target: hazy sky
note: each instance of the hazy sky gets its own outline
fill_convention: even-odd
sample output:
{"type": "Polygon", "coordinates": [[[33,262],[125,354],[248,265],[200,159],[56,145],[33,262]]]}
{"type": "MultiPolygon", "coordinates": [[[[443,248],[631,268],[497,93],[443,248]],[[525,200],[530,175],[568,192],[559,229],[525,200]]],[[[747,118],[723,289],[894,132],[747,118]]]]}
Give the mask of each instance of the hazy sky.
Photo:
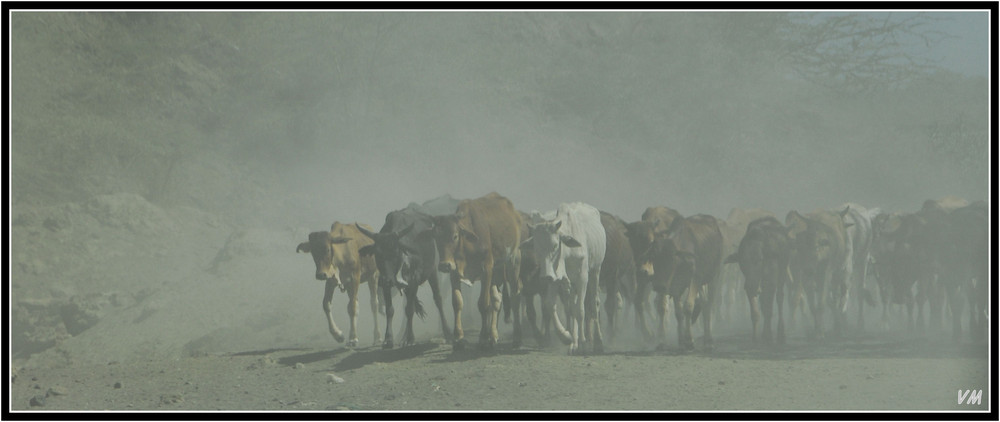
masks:
{"type": "Polygon", "coordinates": [[[987,76],[989,71],[989,43],[990,39],[989,16],[988,12],[957,12],[953,13],[942,13],[950,19],[939,23],[942,31],[954,35],[956,38],[946,40],[934,49],[933,57],[943,59],[940,65],[948,69],[971,76],[987,76]]]}

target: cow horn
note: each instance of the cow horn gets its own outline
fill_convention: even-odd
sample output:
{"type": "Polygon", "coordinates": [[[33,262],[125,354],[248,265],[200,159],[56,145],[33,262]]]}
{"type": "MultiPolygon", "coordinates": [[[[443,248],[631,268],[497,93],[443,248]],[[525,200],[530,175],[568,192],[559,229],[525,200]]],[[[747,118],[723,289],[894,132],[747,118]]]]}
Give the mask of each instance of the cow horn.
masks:
{"type": "Polygon", "coordinates": [[[361,226],[357,223],[355,223],[356,228],[363,234],[367,237],[373,240],[377,239],[376,238],[376,234],[368,230],[361,226]]]}

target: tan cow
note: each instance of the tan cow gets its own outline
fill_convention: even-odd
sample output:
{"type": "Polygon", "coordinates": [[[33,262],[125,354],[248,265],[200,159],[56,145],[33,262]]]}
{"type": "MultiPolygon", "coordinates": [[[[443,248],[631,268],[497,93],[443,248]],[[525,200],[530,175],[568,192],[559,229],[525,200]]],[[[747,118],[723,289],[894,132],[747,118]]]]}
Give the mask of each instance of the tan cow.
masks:
{"type": "Polygon", "coordinates": [[[315,279],[327,281],[322,306],[327,318],[330,332],[338,342],[344,342],[343,334],[334,321],[331,306],[332,298],[335,288],[339,286],[342,291],[346,290],[349,296],[348,311],[350,319],[350,328],[348,346],[354,347],[359,343],[356,332],[357,322],[358,292],[361,284],[367,282],[369,286],[374,325],[374,344],[381,343],[378,327],[378,310],[379,304],[377,290],[378,286],[376,265],[373,256],[360,257],[359,249],[373,243],[370,239],[362,234],[353,224],[347,225],[335,222],[329,232],[310,232],[308,241],[298,245],[296,251],[302,253],[310,253],[313,257],[316,269],[315,279]]]}
{"type": "MultiPolygon", "coordinates": [[[[507,286],[513,309],[519,309],[521,287],[519,277],[521,232],[521,216],[508,199],[494,192],[477,199],[460,201],[455,214],[434,217],[432,230],[439,254],[439,270],[450,274],[455,315],[454,339],[456,349],[464,347],[461,314],[463,303],[460,280],[481,281],[482,287],[478,304],[482,319],[482,329],[480,333],[480,348],[493,351],[499,339],[497,321],[502,302],[501,287],[507,286]]],[[[520,347],[520,312],[514,312],[514,348],[520,347]]]]}
{"type": "Polygon", "coordinates": [[[793,210],[787,214],[785,223],[789,228],[789,236],[792,241],[793,251],[790,265],[794,284],[801,283],[814,318],[816,338],[824,337],[823,314],[828,296],[832,296],[835,302],[834,318],[837,332],[842,333],[844,323],[843,314],[840,310],[846,307],[846,298],[841,292],[846,292],[848,285],[849,268],[848,251],[846,246],[847,238],[843,217],[849,211],[846,207],[841,213],[825,210],[816,210],[804,216],[793,210]]]}

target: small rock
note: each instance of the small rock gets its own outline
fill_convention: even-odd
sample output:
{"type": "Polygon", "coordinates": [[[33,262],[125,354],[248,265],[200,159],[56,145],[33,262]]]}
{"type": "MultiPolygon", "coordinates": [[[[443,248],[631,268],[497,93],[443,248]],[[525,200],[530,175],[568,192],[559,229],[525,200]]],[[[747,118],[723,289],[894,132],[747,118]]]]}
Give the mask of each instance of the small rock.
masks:
{"type": "Polygon", "coordinates": [[[54,386],[50,388],[49,388],[46,395],[47,397],[56,396],[62,396],[67,394],[67,390],[64,388],[60,386],[54,386]]]}
{"type": "Polygon", "coordinates": [[[718,385],[725,385],[725,382],[724,381],[720,381],[719,380],[718,385]]]}
{"type": "Polygon", "coordinates": [[[393,394],[389,394],[385,396],[384,395],[384,400],[389,401],[393,400],[397,397],[393,394]]]}
{"type": "Polygon", "coordinates": [[[519,387],[523,387],[527,386],[527,383],[523,382],[519,382],[519,387]]]}
{"type": "Polygon", "coordinates": [[[866,379],[869,380],[873,380],[875,377],[872,375],[870,374],[866,376],[866,379]]]}
{"type": "Polygon", "coordinates": [[[346,381],[344,379],[332,373],[328,373],[327,376],[327,382],[330,383],[336,383],[338,384],[343,383],[346,381]]]}
{"type": "Polygon", "coordinates": [[[179,403],[184,401],[183,397],[179,394],[171,394],[167,395],[160,395],[160,401],[161,405],[164,404],[174,404],[179,403]]]}
{"type": "Polygon", "coordinates": [[[302,369],[306,366],[303,363],[299,362],[294,365],[295,369],[302,369]]]}
{"type": "Polygon", "coordinates": [[[37,395],[31,398],[29,403],[31,407],[40,407],[45,405],[45,396],[37,395]]]}
{"type": "Polygon", "coordinates": [[[845,385],[840,385],[839,388],[840,389],[842,390],[847,389],[847,386],[845,385]]]}
{"type": "Polygon", "coordinates": [[[122,383],[120,382],[115,382],[115,385],[114,383],[113,388],[118,389],[122,388],[122,383]]]}
{"type": "Polygon", "coordinates": [[[490,390],[494,390],[498,387],[492,385],[490,386],[489,387],[490,390]]]}

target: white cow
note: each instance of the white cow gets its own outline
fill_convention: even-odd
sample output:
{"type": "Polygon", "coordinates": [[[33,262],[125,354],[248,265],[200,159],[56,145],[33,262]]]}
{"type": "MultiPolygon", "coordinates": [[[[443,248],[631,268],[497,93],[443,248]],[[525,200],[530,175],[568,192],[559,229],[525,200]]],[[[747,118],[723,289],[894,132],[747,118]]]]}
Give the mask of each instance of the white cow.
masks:
{"type": "Polygon", "coordinates": [[[538,267],[538,282],[548,286],[543,288],[545,312],[549,314],[562,341],[569,345],[569,354],[581,353],[588,339],[593,341],[595,352],[600,353],[602,349],[600,326],[598,289],[601,266],[604,260],[606,245],[606,236],[597,208],[586,204],[577,202],[560,204],[554,216],[547,218],[536,212],[532,213],[532,222],[529,226],[530,236],[521,244],[525,251],[532,251],[538,267]],[[561,299],[567,318],[567,328],[562,325],[555,311],[556,297],[561,299]]]}
{"type": "MultiPolygon", "coordinates": [[[[848,292],[854,291],[853,295],[857,297],[858,313],[858,331],[864,330],[863,310],[866,302],[871,306],[876,305],[871,292],[866,285],[868,264],[871,258],[871,250],[873,239],[872,220],[881,211],[877,208],[868,210],[862,206],[854,203],[846,203],[838,209],[848,208],[848,212],[843,217],[846,234],[845,245],[848,252],[846,258],[848,269],[848,292]]],[[[844,306],[846,307],[847,301],[845,296],[844,306]]],[[[841,310],[846,313],[846,308],[841,310]]]]}

